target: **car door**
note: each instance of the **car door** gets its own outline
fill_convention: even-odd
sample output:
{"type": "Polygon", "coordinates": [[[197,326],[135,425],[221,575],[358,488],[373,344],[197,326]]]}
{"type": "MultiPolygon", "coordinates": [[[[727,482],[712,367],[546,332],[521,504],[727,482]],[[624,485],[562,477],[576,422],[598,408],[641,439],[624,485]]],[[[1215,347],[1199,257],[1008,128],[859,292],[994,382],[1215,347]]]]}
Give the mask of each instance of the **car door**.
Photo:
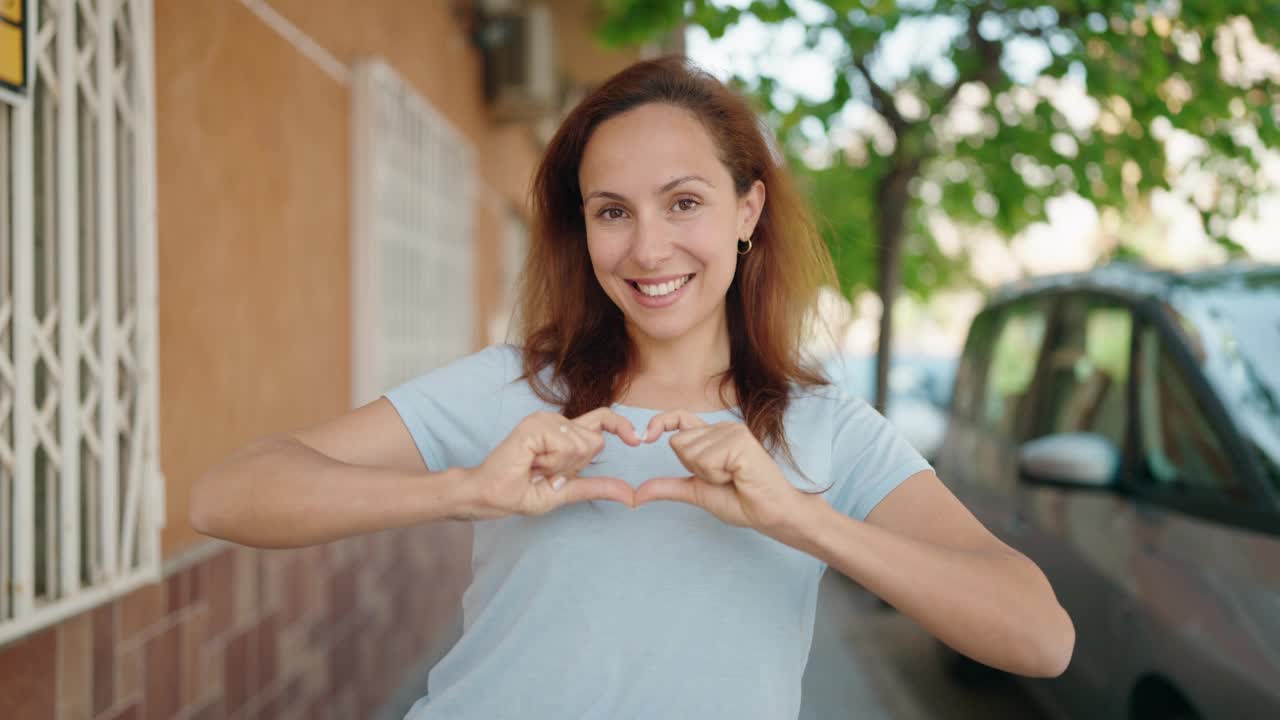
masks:
{"type": "MultiPolygon", "coordinates": [[[[1015,507],[1010,520],[1012,543],[1041,567],[1076,627],[1076,644],[1071,665],[1059,679],[1027,681],[1033,692],[1072,717],[1121,718],[1116,699],[1123,691],[1123,681],[1117,674],[1114,640],[1127,635],[1126,619],[1134,511],[1131,501],[1114,486],[1104,489],[1039,482],[1019,474],[1015,492],[1015,507]]],[[[1061,296],[1024,414],[1027,427],[1024,440],[1040,440],[1066,433],[1088,433],[1106,440],[1117,462],[1124,454],[1130,419],[1128,390],[1134,314],[1129,304],[1119,297],[1074,291],[1061,296]]]]}
{"type": "Polygon", "coordinates": [[[1138,497],[1134,533],[1137,549],[1132,559],[1132,601],[1125,606],[1132,614],[1126,620],[1133,639],[1112,649],[1133,668],[1132,673],[1165,678],[1204,717],[1280,717],[1280,524],[1275,505],[1248,462],[1250,451],[1209,385],[1199,378],[1197,353],[1187,350],[1177,335],[1152,322],[1139,329],[1135,369],[1138,461],[1128,479],[1138,497]]]}

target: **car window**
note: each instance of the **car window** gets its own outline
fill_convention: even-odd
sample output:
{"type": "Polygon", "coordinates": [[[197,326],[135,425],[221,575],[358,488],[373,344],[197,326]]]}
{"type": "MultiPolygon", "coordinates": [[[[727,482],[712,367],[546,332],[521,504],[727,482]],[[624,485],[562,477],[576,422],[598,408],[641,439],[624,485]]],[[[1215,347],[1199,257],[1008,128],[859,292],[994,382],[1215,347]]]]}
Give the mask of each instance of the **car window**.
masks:
{"type": "Polygon", "coordinates": [[[1036,301],[1010,306],[1002,312],[995,324],[994,342],[990,351],[990,358],[986,371],[981,412],[981,423],[985,429],[1006,437],[1013,438],[1029,387],[1033,378],[1046,327],[1046,314],[1043,303],[1036,301]]]}
{"type": "Polygon", "coordinates": [[[1111,441],[1117,449],[1123,448],[1128,417],[1127,394],[1133,316],[1127,307],[1106,299],[1077,296],[1066,299],[1062,305],[1059,322],[1046,352],[1037,402],[1038,410],[1033,437],[1058,433],[1087,432],[1099,434],[1111,441]]]}
{"type": "Polygon", "coordinates": [[[1164,489],[1171,489],[1233,502],[1248,501],[1248,490],[1235,471],[1214,424],[1193,394],[1184,370],[1175,360],[1167,344],[1153,327],[1142,330],[1139,343],[1138,414],[1145,470],[1140,479],[1164,489]]]}
{"type": "Polygon", "coordinates": [[[982,380],[987,367],[987,352],[991,346],[992,328],[998,313],[988,311],[979,314],[971,324],[967,339],[957,368],[954,383],[954,394],[951,399],[953,414],[966,419],[977,418],[982,380]]]}
{"type": "Polygon", "coordinates": [[[1198,342],[1192,350],[1216,397],[1232,414],[1240,431],[1257,454],[1264,478],[1280,494],[1280,361],[1280,272],[1272,270],[1253,273],[1234,273],[1200,281],[1194,287],[1175,297],[1180,308],[1169,311],[1182,320],[1188,337],[1198,342]]]}

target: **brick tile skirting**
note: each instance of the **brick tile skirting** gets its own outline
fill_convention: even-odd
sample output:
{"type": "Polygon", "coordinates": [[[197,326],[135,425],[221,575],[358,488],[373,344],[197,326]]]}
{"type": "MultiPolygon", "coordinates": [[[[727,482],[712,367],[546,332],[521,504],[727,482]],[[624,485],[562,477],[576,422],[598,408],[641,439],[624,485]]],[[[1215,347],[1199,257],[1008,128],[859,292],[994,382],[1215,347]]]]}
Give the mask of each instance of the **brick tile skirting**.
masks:
{"type": "Polygon", "coordinates": [[[0,708],[13,720],[154,720],[361,719],[370,717],[416,669],[422,655],[453,629],[470,562],[470,528],[460,522],[435,524],[359,537],[328,545],[290,550],[259,550],[234,545],[169,572],[162,582],[143,586],[125,596],[0,648],[0,708]]]}

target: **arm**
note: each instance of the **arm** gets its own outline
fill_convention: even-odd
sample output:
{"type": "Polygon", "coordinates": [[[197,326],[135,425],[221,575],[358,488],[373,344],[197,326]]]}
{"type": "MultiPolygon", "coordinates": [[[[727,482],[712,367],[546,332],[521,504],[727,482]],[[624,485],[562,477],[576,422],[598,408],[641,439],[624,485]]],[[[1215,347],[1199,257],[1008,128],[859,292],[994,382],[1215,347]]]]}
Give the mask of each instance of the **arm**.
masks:
{"type": "MultiPolygon", "coordinates": [[[[688,411],[673,410],[653,417],[644,436],[649,439],[675,429],[669,444],[691,476],[651,478],[634,491],[637,506],[656,500],[673,500],[699,506],[728,524],[752,528],[827,563],[884,599],[958,652],[997,668],[1023,675],[1045,677],[1060,675],[1069,663],[1074,645],[1074,626],[1037,565],[993,536],[939,480],[932,470],[921,470],[905,480],[871,509],[865,522],[855,519],[820,495],[799,492],[743,423],[727,422],[709,425],[688,411]]],[[[885,474],[885,459],[916,456],[877,414],[861,422],[872,431],[851,434],[859,449],[853,455],[871,478],[885,474]],[[864,449],[880,442],[888,449],[869,456],[864,449]]],[[[857,412],[874,413],[863,403],[846,405],[857,412]]],[[[843,427],[858,428],[854,417],[843,427]]]]}
{"type": "Polygon", "coordinates": [[[912,475],[878,504],[863,522],[842,514],[815,495],[804,523],[778,533],[777,539],[817,557],[885,600],[955,650],[993,667],[1026,676],[1051,678],[1064,672],[1071,658],[1075,636],[1073,623],[1059,603],[1042,571],[1030,560],[995,537],[948,491],[931,470],[912,475]]]}
{"type": "Polygon", "coordinates": [[[324,543],[350,536],[440,519],[469,518],[474,504],[461,468],[429,472],[401,419],[385,397],[381,399],[317,426],[292,433],[277,433],[251,442],[202,474],[192,488],[189,514],[192,525],[198,532],[247,545],[269,548],[293,547],[324,543]]]}

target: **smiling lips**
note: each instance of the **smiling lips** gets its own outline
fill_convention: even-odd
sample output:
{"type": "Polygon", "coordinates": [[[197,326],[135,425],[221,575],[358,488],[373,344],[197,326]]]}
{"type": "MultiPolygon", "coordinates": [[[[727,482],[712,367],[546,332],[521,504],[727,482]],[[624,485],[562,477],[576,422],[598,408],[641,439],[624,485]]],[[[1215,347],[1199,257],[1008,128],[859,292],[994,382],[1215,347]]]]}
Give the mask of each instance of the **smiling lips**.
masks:
{"type": "Polygon", "coordinates": [[[672,304],[683,295],[683,291],[696,274],[690,274],[665,279],[660,282],[630,280],[626,281],[631,287],[640,305],[647,307],[662,307],[672,304]]]}

